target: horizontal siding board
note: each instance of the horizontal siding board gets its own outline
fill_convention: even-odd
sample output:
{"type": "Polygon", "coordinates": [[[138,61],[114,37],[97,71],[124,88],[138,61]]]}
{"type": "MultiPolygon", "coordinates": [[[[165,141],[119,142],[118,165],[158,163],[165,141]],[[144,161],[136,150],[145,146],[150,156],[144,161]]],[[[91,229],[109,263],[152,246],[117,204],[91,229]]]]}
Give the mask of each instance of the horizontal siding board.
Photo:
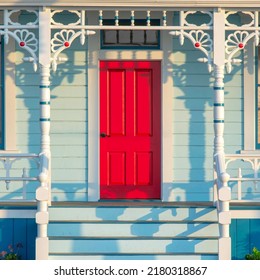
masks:
{"type": "MultiPolygon", "coordinates": [[[[85,192],[83,189],[78,190],[77,188],[77,184],[72,184],[71,187],[71,191],[65,191],[61,189],[59,190],[61,191],[55,191],[57,190],[52,191],[51,197],[52,201],[59,201],[68,202],[72,201],[81,202],[86,202],[88,199],[88,194],[86,190],[87,186],[86,184],[85,192]],[[75,185],[76,189],[74,187],[75,185]]],[[[60,183],[59,185],[61,185],[60,183]]]]}
{"type": "MultiPolygon", "coordinates": [[[[87,78],[86,74],[82,73],[78,74],[76,71],[76,68],[73,73],[68,73],[68,74],[63,76],[63,77],[52,76],[51,82],[52,86],[57,86],[62,84],[64,86],[78,85],[82,86],[83,85],[87,85],[87,78]]],[[[33,74],[28,74],[21,76],[23,77],[19,76],[16,75],[15,80],[17,86],[34,86],[32,85],[38,86],[40,83],[40,75],[36,73],[33,74]]]]}
{"type": "MultiPolygon", "coordinates": [[[[208,111],[202,110],[191,111],[189,110],[179,110],[175,109],[177,110],[173,110],[172,116],[174,121],[183,122],[192,122],[192,123],[196,122],[211,123],[213,126],[213,110],[206,110],[208,111]]],[[[233,123],[237,122],[241,123],[243,116],[243,112],[236,110],[232,111],[230,110],[226,110],[225,113],[225,121],[228,122],[233,122],[233,123]]]]}
{"type": "MultiPolygon", "coordinates": [[[[61,158],[59,159],[68,158],[72,158],[70,159],[81,157],[87,157],[87,155],[88,147],[84,146],[53,146],[52,149],[53,152],[52,157],[61,158]]],[[[25,146],[19,146],[18,144],[17,149],[26,153],[39,153],[39,146],[29,146],[31,147],[25,146]]]]}
{"type": "MultiPolygon", "coordinates": [[[[58,180],[60,181],[52,181],[52,191],[57,193],[60,192],[65,192],[69,193],[78,192],[84,192],[84,194],[87,190],[87,182],[83,181],[78,181],[74,180],[71,182],[62,182],[62,180],[58,180]]],[[[67,171],[69,170],[65,170],[65,172],[67,171]]]]}
{"type": "MultiPolygon", "coordinates": [[[[66,109],[62,110],[58,109],[53,109],[51,106],[51,120],[54,121],[62,121],[66,122],[73,121],[81,122],[83,121],[87,121],[88,116],[87,115],[87,111],[84,109],[66,109]]],[[[24,108],[26,109],[17,110],[17,122],[29,122],[27,121],[35,122],[39,122],[40,114],[40,109],[30,109],[24,108]]]]}
{"type": "MultiPolygon", "coordinates": [[[[184,75],[184,77],[173,77],[173,83],[175,87],[183,87],[190,86],[188,87],[195,86],[208,87],[213,88],[214,80],[213,78],[208,78],[208,76],[203,77],[202,75],[184,75]]],[[[226,82],[225,85],[235,87],[235,86],[240,87],[242,86],[242,81],[240,77],[234,76],[235,77],[231,80],[226,82]]]]}
{"type": "MultiPolygon", "coordinates": [[[[213,158],[200,158],[192,160],[189,158],[177,158],[177,157],[173,159],[174,169],[175,170],[188,170],[192,168],[198,169],[199,168],[203,167],[208,170],[211,170],[213,167],[213,158]]],[[[232,162],[228,165],[227,172],[231,174],[231,175],[235,173],[237,176],[238,168],[242,168],[242,173],[244,177],[248,174],[252,174],[253,170],[250,167],[250,163],[246,162],[239,161],[235,161],[233,162],[232,162]]]]}
{"type": "MultiPolygon", "coordinates": [[[[62,64],[64,63],[60,63],[55,73],[53,71],[52,74],[54,77],[57,76],[59,77],[70,74],[76,74],[87,73],[87,65],[85,61],[71,60],[66,62],[66,73],[64,73],[64,64],[62,68],[62,64]]],[[[32,63],[28,62],[24,62],[22,63],[17,65],[16,68],[16,76],[30,74],[35,74],[34,67],[33,69],[32,63]]],[[[71,47],[70,45],[70,51],[73,51],[73,47],[74,43],[71,47]]],[[[82,44],[79,44],[81,48],[82,48],[82,44]]],[[[39,76],[39,73],[35,73],[38,74],[39,76]]],[[[75,46],[77,45],[76,43],[75,46]]]]}
{"type": "Polygon", "coordinates": [[[88,149],[86,146],[73,146],[75,147],[69,146],[54,146],[52,149],[54,154],[61,158],[64,157],[70,157],[74,158],[81,157],[86,157],[88,149]]]}
{"type": "MultiPolygon", "coordinates": [[[[83,172],[87,173],[88,171],[88,160],[84,158],[70,158],[68,159],[60,157],[58,158],[52,158],[52,169],[55,170],[61,174],[62,174],[62,170],[64,173],[70,170],[74,170],[75,169],[79,170],[79,172],[83,173],[83,172]]],[[[57,177],[53,178],[56,179],[56,178],[57,177]]]]}
{"type": "Polygon", "coordinates": [[[87,181],[87,171],[84,169],[78,169],[73,168],[75,169],[54,169],[52,170],[52,174],[54,182],[56,181],[65,182],[78,182],[87,181]]]}
{"type": "MultiPolygon", "coordinates": [[[[56,122],[51,122],[52,131],[56,133],[66,134],[67,133],[87,133],[87,122],[72,122],[74,121],[69,122],[55,121],[56,122]]],[[[34,122],[26,123],[22,122],[17,124],[17,129],[18,133],[30,135],[31,134],[35,134],[39,133],[40,129],[39,122],[34,122]]]]}
{"type": "MultiPolygon", "coordinates": [[[[51,92],[51,98],[55,99],[58,98],[83,98],[87,96],[87,89],[88,89],[86,85],[81,86],[76,84],[68,87],[61,84],[62,85],[54,86],[52,84],[50,88],[51,92]]],[[[39,100],[40,96],[40,88],[36,85],[26,85],[19,87],[17,87],[16,96],[17,94],[17,99],[32,98],[39,100]]]]}
{"type": "MultiPolygon", "coordinates": [[[[204,134],[198,135],[196,133],[196,137],[190,135],[184,134],[174,134],[173,139],[174,146],[187,146],[187,149],[191,149],[195,148],[199,146],[204,146],[202,147],[208,146],[213,147],[213,135],[206,138],[204,137],[205,135],[204,134]]],[[[225,140],[225,146],[233,146],[235,141],[236,145],[242,146],[243,142],[243,141],[242,137],[237,137],[234,141],[234,139],[230,137],[226,137],[225,140]]]]}
{"type": "Polygon", "coordinates": [[[197,169],[193,167],[190,169],[178,169],[174,170],[173,175],[174,180],[177,181],[190,181],[188,180],[195,181],[201,181],[205,180],[208,181],[213,179],[213,168],[211,169],[207,169],[202,166],[200,167],[202,168],[197,168],[197,169]]]}
{"type": "MultiPolygon", "coordinates": [[[[207,133],[210,134],[214,134],[214,128],[213,124],[208,124],[204,125],[200,123],[195,123],[190,126],[189,123],[181,123],[175,122],[174,125],[174,135],[175,133],[190,134],[188,133],[197,134],[202,134],[206,132],[205,130],[207,130],[207,133]]],[[[228,131],[228,134],[237,134],[241,133],[243,127],[241,123],[232,123],[228,122],[230,123],[225,123],[225,128],[227,133],[228,131]]]]}
{"type": "MultiPolygon", "coordinates": [[[[181,97],[178,99],[174,99],[173,104],[174,104],[173,109],[174,110],[180,111],[185,110],[192,111],[196,111],[198,110],[203,112],[208,110],[213,111],[213,100],[209,99],[208,100],[204,98],[189,98],[181,97]]],[[[243,103],[241,99],[226,99],[225,102],[225,109],[228,111],[241,111],[243,108],[243,103]]]]}
{"type": "Polygon", "coordinates": [[[173,188],[176,192],[180,191],[183,192],[190,193],[190,192],[195,194],[198,193],[198,194],[202,192],[207,193],[209,193],[212,189],[214,184],[213,177],[213,171],[211,180],[208,181],[204,180],[200,180],[196,181],[190,180],[185,182],[185,180],[178,180],[180,181],[174,180],[174,182],[169,187],[173,188]]]}
{"type": "Polygon", "coordinates": [[[115,221],[115,222],[119,221],[123,222],[128,221],[139,222],[152,221],[154,222],[159,221],[163,222],[168,221],[174,222],[187,221],[192,221],[197,222],[202,221],[206,222],[217,221],[217,213],[215,208],[193,208],[159,207],[96,207],[71,207],[64,208],[56,207],[50,207],[50,221],[115,221]]]}
{"type": "MultiPolygon", "coordinates": [[[[187,61],[197,63],[198,65],[198,59],[202,57],[202,56],[201,52],[197,50],[191,49],[190,48],[184,52],[178,48],[179,44],[179,42],[176,42],[176,49],[174,49],[170,56],[171,60],[173,61],[176,66],[176,67],[182,65],[186,63],[187,61]]],[[[203,67],[203,64],[200,65],[203,67]]],[[[205,66],[206,68],[206,63],[205,66]]],[[[185,44],[184,45],[185,47],[185,44]]],[[[174,65],[173,66],[174,68],[174,65]]]]}
{"type": "MultiPolygon", "coordinates": [[[[88,142],[87,135],[82,133],[66,134],[58,134],[52,133],[51,136],[52,147],[55,146],[74,146],[78,145],[82,146],[86,146],[88,142]]],[[[26,134],[19,134],[18,137],[18,141],[19,145],[24,146],[28,145],[39,146],[40,144],[40,134],[34,134],[29,137],[29,138],[24,135],[26,134]]]]}
{"type": "MultiPolygon", "coordinates": [[[[169,192],[171,196],[171,200],[174,201],[185,202],[187,201],[192,202],[196,202],[201,201],[201,202],[205,201],[205,202],[214,200],[213,199],[213,192],[194,192],[190,191],[188,192],[187,190],[183,189],[179,191],[174,188],[175,189],[170,189],[169,187],[169,192]]],[[[200,185],[207,184],[205,182],[201,182],[200,185]]],[[[186,183],[183,183],[179,184],[183,186],[186,183]]],[[[193,182],[192,181],[187,184],[193,184],[193,182]]],[[[176,183],[174,184],[178,185],[178,183],[176,183]]]]}
{"type": "Polygon", "coordinates": [[[84,238],[130,238],[161,237],[166,238],[179,237],[187,237],[194,238],[207,237],[218,238],[218,224],[208,224],[204,223],[196,224],[180,224],[182,223],[175,224],[169,223],[165,224],[161,223],[149,223],[149,221],[145,223],[126,223],[113,225],[113,224],[104,222],[102,223],[55,223],[50,224],[48,228],[48,237],[67,237],[84,236],[84,238]]]}
{"type": "MultiPolygon", "coordinates": [[[[214,97],[214,92],[213,87],[205,87],[195,86],[189,87],[191,86],[186,86],[184,87],[174,87],[172,90],[174,97],[178,99],[178,98],[182,97],[189,98],[204,98],[213,101],[214,97]]],[[[225,85],[225,100],[232,99],[243,99],[243,92],[242,88],[234,86],[225,85]]],[[[196,70],[199,68],[197,66],[196,70]]]]}
{"type": "MultiPolygon", "coordinates": [[[[69,61],[73,61],[74,63],[79,61],[80,62],[87,62],[88,53],[86,48],[85,51],[81,50],[74,50],[69,48],[60,54],[59,57],[67,59],[67,61],[65,62],[60,62],[58,67],[61,68],[63,68],[67,66],[69,61]]],[[[23,58],[25,53],[21,53],[20,48],[19,49],[16,53],[16,64],[19,65],[22,63],[23,63],[23,58]]],[[[80,71],[82,68],[83,67],[79,67],[80,71]]]]}
{"type": "MultiPolygon", "coordinates": [[[[213,147],[205,146],[206,147],[200,146],[199,146],[192,148],[187,148],[187,146],[178,146],[178,148],[174,149],[174,157],[183,158],[196,158],[200,159],[207,158],[211,157],[213,153],[213,147]]],[[[238,146],[228,146],[235,151],[239,150],[242,147],[238,146]]]]}
{"type": "Polygon", "coordinates": [[[71,157],[70,159],[66,159],[59,155],[56,155],[56,157],[52,157],[52,167],[56,169],[72,169],[77,168],[75,169],[81,168],[86,169],[87,167],[88,162],[88,158],[84,157],[85,156],[79,157],[71,157]]]}
{"type": "MultiPolygon", "coordinates": [[[[87,99],[85,98],[75,98],[72,97],[68,98],[63,98],[51,99],[51,108],[54,110],[65,110],[63,111],[70,110],[74,110],[78,109],[81,110],[86,110],[87,108],[87,99]]],[[[18,99],[16,100],[17,104],[17,108],[21,110],[22,109],[30,108],[30,110],[39,110],[40,105],[39,104],[39,100],[38,100],[34,98],[27,98],[25,99],[18,99]]]]}
{"type": "Polygon", "coordinates": [[[198,67],[198,62],[191,62],[187,61],[184,66],[182,63],[174,63],[172,69],[172,75],[175,76],[183,75],[198,74],[208,76],[210,75],[208,71],[208,69],[207,65],[200,64],[201,67],[198,67]],[[183,70],[183,73],[179,72],[183,70]]]}
{"type": "Polygon", "coordinates": [[[193,168],[197,169],[202,167],[202,166],[206,168],[206,167],[210,169],[213,168],[213,158],[201,158],[200,160],[194,159],[196,160],[190,160],[192,159],[186,158],[174,157],[173,160],[174,170],[183,169],[189,169],[193,168]]]}
{"type": "Polygon", "coordinates": [[[191,240],[188,242],[185,240],[117,240],[95,240],[50,240],[49,243],[50,253],[56,253],[54,252],[64,253],[68,253],[72,252],[79,253],[98,253],[96,254],[105,253],[172,253],[216,253],[217,251],[218,244],[217,240],[191,240]]]}

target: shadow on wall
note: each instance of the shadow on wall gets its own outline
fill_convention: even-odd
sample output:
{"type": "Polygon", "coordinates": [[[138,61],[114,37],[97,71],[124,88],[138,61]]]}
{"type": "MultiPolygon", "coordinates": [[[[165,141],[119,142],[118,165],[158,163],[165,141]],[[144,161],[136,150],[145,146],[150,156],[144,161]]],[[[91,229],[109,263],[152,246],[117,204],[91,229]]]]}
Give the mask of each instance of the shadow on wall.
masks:
{"type": "MultiPolygon", "coordinates": [[[[213,73],[209,73],[207,65],[199,62],[197,60],[205,55],[193,47],[190,41],[186,39],[184,46],[180,46],[178,39],[174,37],[173,42],[173,55],[174,61],[172,65],[173,93],[174,110],[173,115],[173,129],[174,133],[173,140],[174,181],[169,196],[175,201],[177,197],[182,201],[208,201],[212,200],[213,183],[213,147],[214,137],[213,110],[214,90],[213,92],[214,78],[213,73]]],[[[234,108],[232,103],[228,99],[225,103],[233,107],[226,106],[226,119],[225,148],[227,153],[236,153],[242,148],[243,122],[241,111],[238,118],[233,117],[234,108]],[[237,134],[235,138],[232,134],[237,134]],[[241,135],[239,139],[237,133],[241,135]]],[[[224,79],[225,87],[225,98],[241,102],[237,110],[241,110],[242,98],[240,94],[234,95],[237,91],[241,92],[242,84],[241,80],[238,81],[233,75],[240,74],[241,67],[234,67],[231,74],[226,74],[224,79]]]]}
{"type": "MultiPolygon", "coordinates": [[[[86,199],[87,187],[87,179],[88,175],[87,162],[88,157],[87,153],[88,125],[87,97],[88,93],[87,84],[87,40],[83,47],[77,38],[69,49],[60,55],[69,61],[59,63],[56,73],[51,70],[51,140],[52,162],[52,172],[53,190],[56,196],[56,200],[60,196],[62,200],[81,200],[86,199]],[[81,193],[80,198],[77,193],[81,193]]],[[[15,75],[17,88],[17,139],[18,149],[22,152],[35,153],[39,153],[41,149],[40,144],[40,108],[39,104],[40,96],[40,91],[39,87],[40,81],[39,70],[35,73],[31,64],[22,61],[23,54],[18,46],[19,54],[16,63],[16,71],[15,75]]],[[[68,18],[74,14],[63,15],[63,21],[69,20],[68,18]]],[[[28,170],[32,171],[35,167],[29,165],[28,170]]],[[[62,17],[59,13],[57,17],[62,17]]]]}

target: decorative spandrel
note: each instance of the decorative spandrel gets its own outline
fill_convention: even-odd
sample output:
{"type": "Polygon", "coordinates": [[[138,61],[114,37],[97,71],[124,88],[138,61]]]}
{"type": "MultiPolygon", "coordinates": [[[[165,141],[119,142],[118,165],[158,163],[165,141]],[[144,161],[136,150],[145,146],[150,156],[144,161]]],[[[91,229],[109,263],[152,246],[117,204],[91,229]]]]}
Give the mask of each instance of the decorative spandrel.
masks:
{"type": "Polygon", "coordinates": [[[28,61],[33,63],[35,72],[37,70],[38,56],[38,38],[37,40],[39,25],[39,18],[37,10],[11,10],[5,9],[7,10],[3,10],[3,24],[0,25],[0,33],[4,38],[5,44],[8,44],[10,37],[14,39],[17,43],[19,47],[27,51],[30,57],[25,57],[24,60],[28,61]],[[25,17],[20,16],[24,13],[27,13],[29,16],[29,20],[24,20],[25,17]]]}

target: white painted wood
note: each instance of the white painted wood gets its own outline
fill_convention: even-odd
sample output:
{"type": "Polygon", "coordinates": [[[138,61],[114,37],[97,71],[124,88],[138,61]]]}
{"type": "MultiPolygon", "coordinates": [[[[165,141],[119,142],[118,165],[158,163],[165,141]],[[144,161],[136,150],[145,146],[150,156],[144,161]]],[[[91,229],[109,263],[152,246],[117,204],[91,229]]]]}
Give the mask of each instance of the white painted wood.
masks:
{"type": "Polygon", "coordinates": [[[134,222],[138,220],[139,222],[150,221],[179,222],[186,222],[190,221],[199,222],[217,222],[217,213],[215,208],[189,207],[163,207],[158,205],[157,207],[149,207],[142,205],[142,207],[137,207],[134,205],[122,206],[118,206],[118,203],[114,203],[114,206],[101,206],[97,208],[95,207],[56,207],[52,206],[49,210],[50,214],[50,222],[60,221],[61,222],[77,222],[86,221],[100,222],[104,221],[119,222],[134,222]]]}
{"type": "Polygon", "coordinates": [[[62,254],[71,253],[71,248],[73,248],[74,253],[83,254],[87,255],[92,253],[93,254],[118,254],[116,255],[125,254],[149,254],[182,253],[180,254],[189,253],[194,254],[209,253],[216,254],[218,251],[218,240],[203,239],[205,240],[190,240],[187,244],[187,240],[179,239],[155,239],[151,239],[137,240],[133,239],[131,240],[118,239],[120,240],[106,239],[101,239],[91,240],[86,239],[66,240],[49,240],[50,254],[58,253],[62,254]]]}
{"type": "MultiPolygon", "coordinates": [[[[161,32],[161,38],[163,54],[162,67],[162,119],[162,131],[161,135],[162,151],[162,163],[161,168],[162,180],[162,184],[161,195],[162,201],[173,201],[172,192],[173,190],[169,187],[174,180],[173,172],[174,168],[173,161],[172,157],[174,153],[173,149],[174,147],[173,142],[174,144],[173,136],[174,138],[174,126],[168,124],[171,124],[173,120],[172,96],[174,93],[173,83],[173,79],[170,77],[170,73],[172,73],[173,68],[169,65],[174,65],[174,59],[168,54],[172,53],[173,47],[173,43],[172,36],[169,35],[168,32],[161,32]]],[[[173,22],[172,13],[168,13],[168,21],[173,22]]]]}
{"type": "Polygon", "coordinates": [[[228,248],[231,248],[231,238],[229,237],[224,237],[226,238],[221,238],[220,237],[218,246],[219,248],[219,260],[231,260],[231,250],[228,248]]]}
{"type": "Polygon", "coordinates": [[[214,35],[213,46],[214,52],[213,63],[217,66],[221,67],[224,66],[225,62],[225,31],[224,33],[225,27],[225,11],[223,10],[218,11],[220,12],[214,12],[213,17],[214,22],[213,29],[214,35]]]}
{"type": "Polygon", "coordinates": [[[255,62],[256,64],[255,57],[255,44],[251,39],[246,45],[244,53],[244,68],[243,66],[244,74],[244,148],[245,152],[250,151],[254,151],[256,146],[256,128],[255,124],[256,120],[256,110],[254,110],[256,103],[256,92],[255,62]]]}
{"type": "Polygon", "coordinates": [[[79,234],[79,227],[80,229],[80,236],[84,236],[84,238],[119,238],[130,238],[128,239],[137,238],[149,238],[153,237],[170,238],[176,237],[181,238],[218,238],[219,235],[217,223],[191,223],[193,224],[185,223],[176,223],[154,222],[147,221],[142,223],[140,222],[117,223],[117,226],[113,226],[110,222],[90,223],[92,222],[83,223],[85,222],[77,223],[74,222],[70,223],[51,223],[48,227],[48,234],[49,238],[55,237],[60,238],[68,237],[76,239],[79,234]]]}
{"type": "Polygon", "coordinates": [[[36,210],[0,210],[0,219],[3,219],[8,218],[6,219],[13,218],[18,219],[31,218],[35,218],[36,212],[36,210]]]}
{"type": "Polygon", "coordinates": [[[50,10],[48,9],[44,9],[44,11],[39,11],[39,63],[42,65],[46,66],[50,65],[51,61],[51,54],[50,45],[51,37],[50,18],[50,10]]]}
{"type": "Polygon", "coordinates": [[[233,210],[229,211],[231,212],[231,218],[234,219],[260,219],[260,210],[248,210],[242,209],[244,210],[233,210]]]}
{"type": "Polygon", "coordinates": [[[47,237],[37,237],[36,240],[36,260],[46,260],[48,258],[49,248],[49,241],[47,237]]]}
{"type": "Polygon", "coordinates": [[[48,235],[47,231],[48,219],[48,203],[50,202],[51,194],[51,182],[50,178],[51,166],[50,159],[51,161],[50,140],[50,65],[51,61],[50,44],[51,39],[50,22],[50,10],[44,9],[39,11],[39,52],[40,74],[40,118],[41,140],[41,152],[40,156],[41,164],[41,168],[39,176],[40,185],[36,192],[37,206],[36,222],[37,224],[36,253],[36,259],[48,259],[49,250],[48,249],[48,235]]]}
{"type": "Polygon", "coordinates": [[[48,188],[44,187],[41,187],[37,189],[36,192],[36,199],[39,201],[48,201],[49,195],[49,193],[48,188]]]}
{"type": "Polygon", "coordinates": [[[4,75],[5,83],[4,105],[5,109],[4,116],[4,130],[5,128],[4,135],[5,139],[4,140],[5,145],[4,150],[10,152],[17,152],[16,141],[16,106],[14,106],[16,99],[15,73],[13,70],[15,67],[16,54],[15,51],[15,44],[14,40],[9,40],[8,44],[4,46],[5,67],[5,71],[4,75]]]}
{"type": "MultiPolygon", "coordinates": [[[[161,32],[162,51],[152,50],[140,51],[142,50],[100,50],[100,40],[99,36],[92,36],[88,43],[89,55],[88,84],[89,93],[88,94],[88,128],[89,133],[88,146],[88,165],[89,169],[88,174],[88,201],[98,201],[99,197],[99,61],[102,60],[118,59],[127,60],[162,60],[162,148],[162,190],[161,197],[163,201],[172,201],[173,198],[169,186],[173,180],[173,162],[172,158],[173,152],[173,126],[168,124],[172,122],[173,116],[173,106],[172,102],[173,86],[172,79],[169,74],[169,58],[173,63],[173,57],[168,55],[172,50],[172,38],[167,32],[161,32]]],[[[88,23],[96,22],[96,18],[93,14],[89,14],[88,23]]],[[[172,15],[168,13],[168,20],[172,22],[172,15]]],[[[159,12],[157,16],[160,16],[159,12]]]]}
{"type": "Polygon", "coordinates": [[[6,7],[15,5],[22,6],[40,6],[38,7],[47,6],[63,6],[68,7],[83,6],[81,7],[87,6],[88,8],[95,7],[127,7],[131,6],[140,7],[155,7],[153,8],[162,7],[167,7],[186,8],[193,9],[191,8],[214,7],[218,8],[221,7],[241,7],[250,8],[254,7],[258,8],[259,0],[247,0],[249,1],[241,0],[232,0],[232,2],[227,0],[210,0],[212,1],[204,0],[174,0],[176,1],[168,0],[146,0],[140,1],[136,0],[130,1],[114,0],[110,1],[96,0],[81,0],[77,1],[67,0],[55,0],[57,1],[49,0],[24,0],[17,3],[17,0],[4,0],[0,2],[0,6],[6,7]]]}
{"type": "Polygon", "coordinates": [[[38,225],[47,224],[48,224],[49,218],[49,213],[47,212],[37,212],[36,215],[36,222],[38,225]]]}
{"type": "Polygon", "coordinates": [[[222,224],[230,224],[231,222],[231,216],[230,211],[228,211],[224,212],[226,211],[219,213],[219,223],[222,224]]]}
{"type": "MultiPolygon", "coordinates": [[[[100,197],[99,186],[99,56],[100,40],[99,36],[93,36],[88,42],[88,107],[88,201],[98,201],[100,197]]],[[[96,18],[91,12],[88,17],[88,24],[94,23],[96,22],[96,18]]]]}

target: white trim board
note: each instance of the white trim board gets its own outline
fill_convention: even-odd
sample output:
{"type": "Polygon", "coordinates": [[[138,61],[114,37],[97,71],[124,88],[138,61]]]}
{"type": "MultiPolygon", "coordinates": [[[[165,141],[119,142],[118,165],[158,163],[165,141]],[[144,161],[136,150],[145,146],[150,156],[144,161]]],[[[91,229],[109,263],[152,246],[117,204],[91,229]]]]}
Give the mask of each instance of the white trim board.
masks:
{"type": "MultiPolygon", "coordinates": [[[[6,46],[3,41],[4,55],[4,71],[3,75],[4,83],[4,90],[3,94],[4,96],[3,100],[4,104],[4,128],[3,126],[4,132],[4,151],[1,149],[1,153],[5,151],[10,152],[17,152],[16,147],[16,93],[15,76],[15,72],[14,70],[16,66],[15,63],[16,59],[15,42],[12,38],[6,46]]],[[[0,19],[2,22],[2,15],[0,15],[0,19]]]]}
{"type": "Polygon", "coordinates": [[[31,218],[35,219],[36,211],[37,210],[24,210],[21,209],[17,210],[0,210],[0,219],[12,218],[19,219],[31,218]]]}
{"type": "Polygon", "coordinates": [[[49,0],[25,0],[17,2],[17,0],[1,0],[0,6],[6,7],[11,6],[37,6],[44,7],[49,6],[56,7],[54,6],[76,7],[84,6],[91,7],[156,7],[172,7],[180,8],[187,7],[191,9],[195,8],[199,9],[201,7],[217,7],[215,8],[224,7],[229,7],[233,8],[238,7],[255,7],[255,8],[259,7],[259,0],[231,0],[233,1],[227,0],[174,0],[176,1],[168,0],[142,0],[144,1],[134,0],[130,1],[114,0],[107,1],[99,0],[94,1],[92,0],[80,0],[76,1],[66,0],[55,0],[57,1],[49,0]]]}
{"type": "MultiPolygon", "coordinates": [[[[167,32],[161,31],[161,50],[107,50],[109,51],[100,50],[100,38],[99,33],[89,39],[88,44],[88,102],[88,133],[88,201],[98,201],[100,197],[99,194],[99,137],[99,61],[102,60],[120,59],[125,60],[161,60],[162,82],[162,106],[161,114],[162,127],[161,138],[162,144],[161,157],[161,172],[162,176],[161,183],[161,201],[172,201],[171,192],[168,187],[169,183],[173,183],[173,161],[172,157],[173,153],[173,126],[169,125],[173,117],[173,104],[172,100],[173,84],[170,74],[169,63],[173,58],[168,56],[173,49],[172,37],[167,32]]],[[[96,20],[90,13],[88,20],[88,24],[90,24],[96,20]]]]}
{"type": "Polygon", "coordinates": [[[244,151],[240,151],[243,153],[249,151],[252,153],[256,148],[256,123],[255,125],[256,118],[254,109],[256,105],[256,97],[255,88],[256,84],[255,69],[255,46],[253,41],[249,41],[245,49],[244,60],[244,118],[244,151]]]}
{"type": "Polygon", "coordinates": [[[231,218],[234,219],[260,219],[260,210],[231,210],[231,218]]]}

